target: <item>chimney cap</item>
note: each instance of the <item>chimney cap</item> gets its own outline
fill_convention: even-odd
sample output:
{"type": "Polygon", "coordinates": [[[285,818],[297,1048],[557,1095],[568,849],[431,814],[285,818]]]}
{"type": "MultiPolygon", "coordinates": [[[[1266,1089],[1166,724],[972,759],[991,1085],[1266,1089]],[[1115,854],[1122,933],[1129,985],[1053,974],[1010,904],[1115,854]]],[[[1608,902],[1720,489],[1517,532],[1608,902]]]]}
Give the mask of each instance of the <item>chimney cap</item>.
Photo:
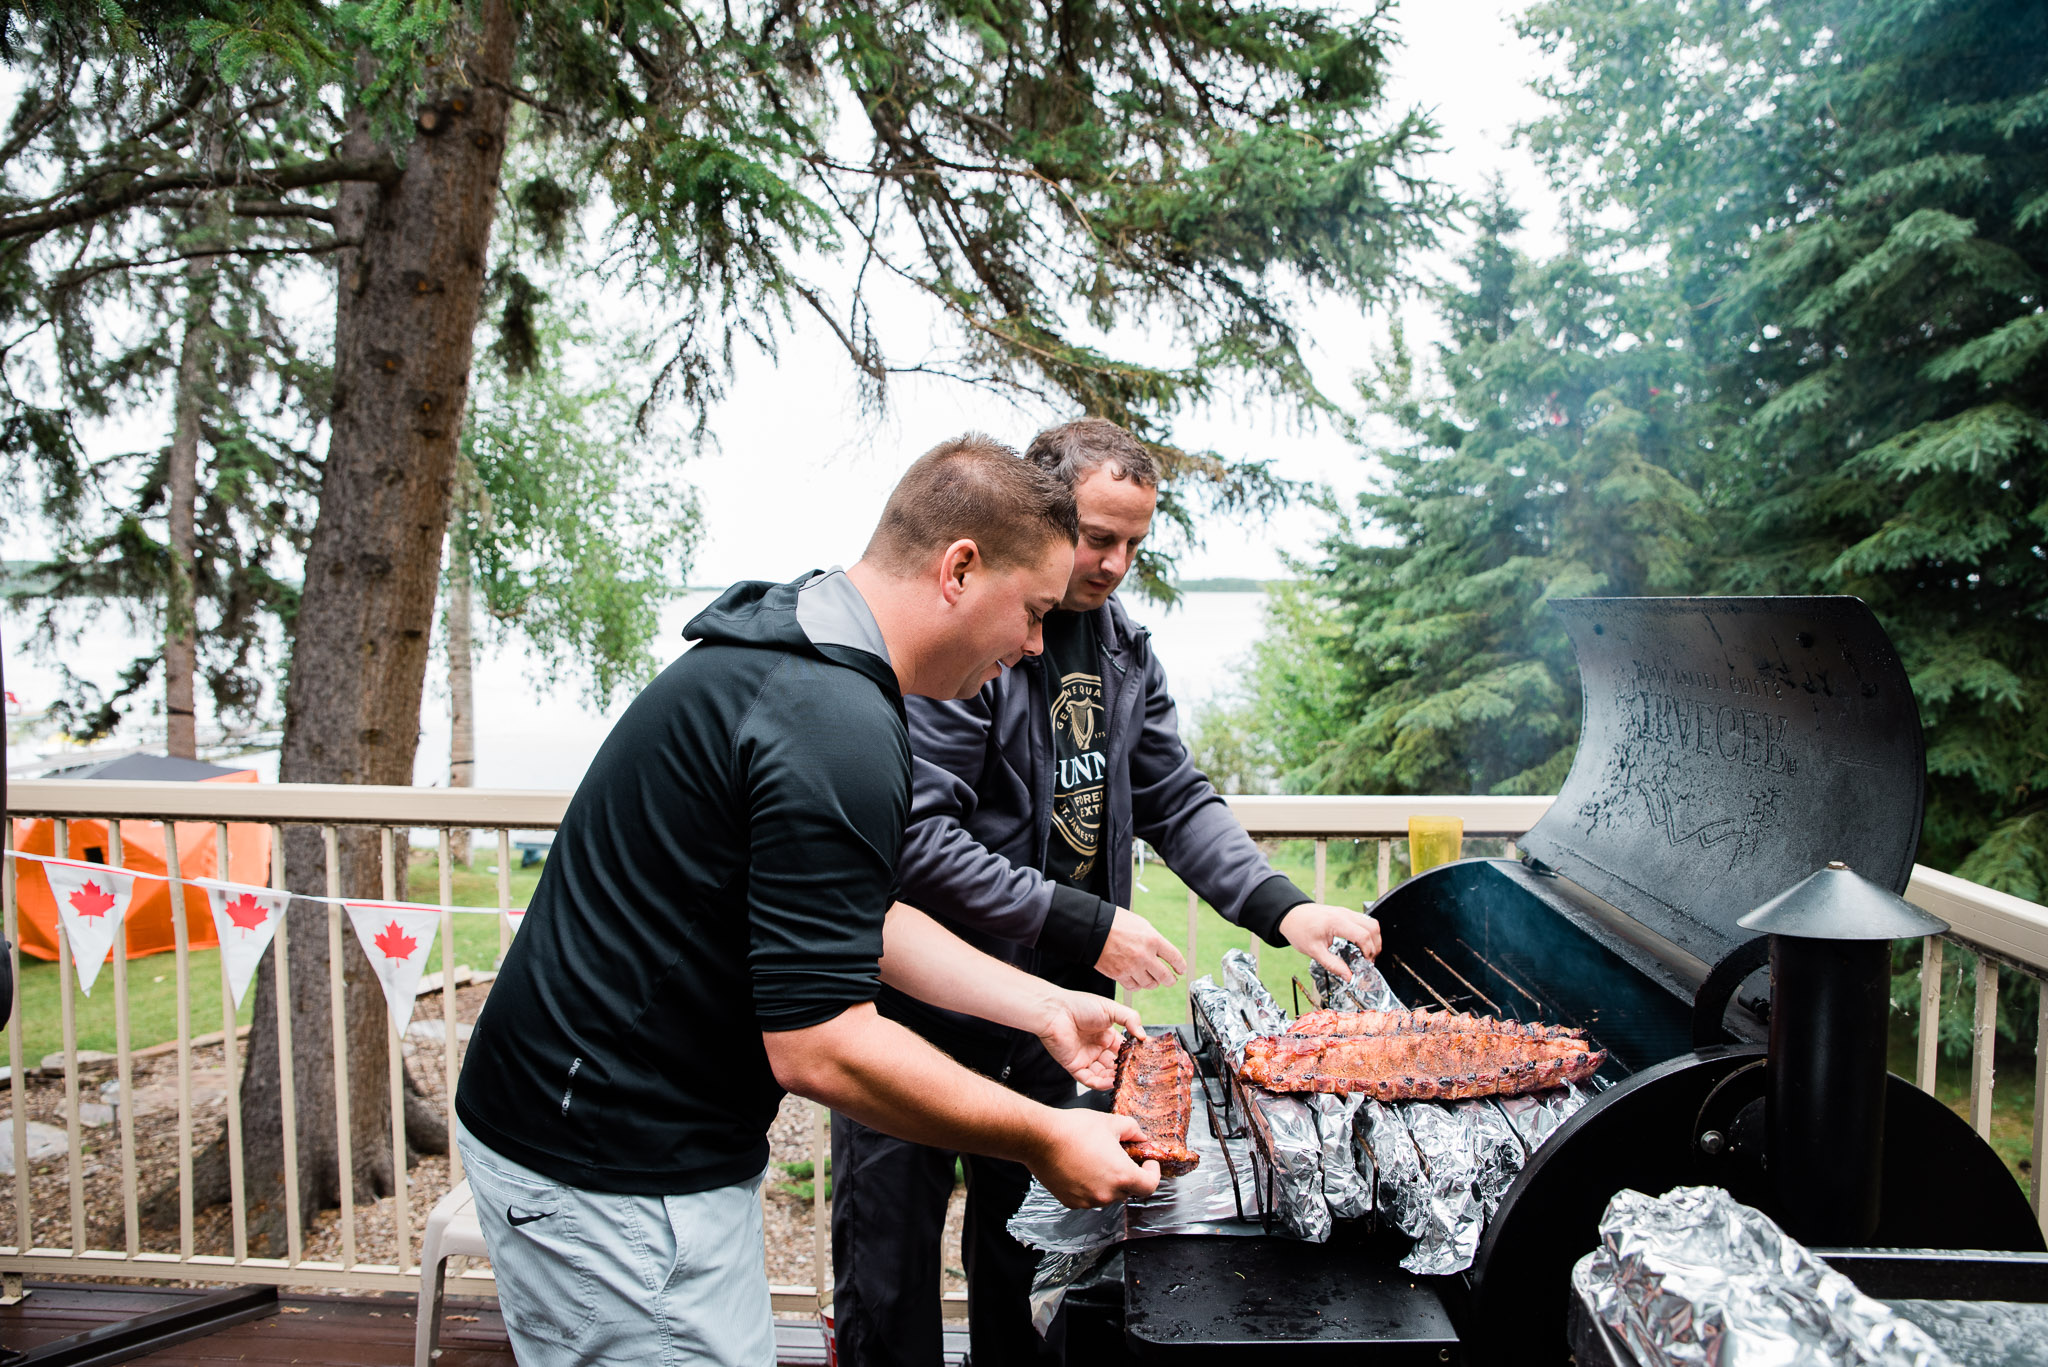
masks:
{"type": "Polygon", "coordinates": [[[1839,861],[1832,861],[1825,867],[1738,919],[1741,928],[1768,934],[1813,939],[1860,941],[1915,938],[1944,933],[1950,925],[1858,874],[1839,861]]]}

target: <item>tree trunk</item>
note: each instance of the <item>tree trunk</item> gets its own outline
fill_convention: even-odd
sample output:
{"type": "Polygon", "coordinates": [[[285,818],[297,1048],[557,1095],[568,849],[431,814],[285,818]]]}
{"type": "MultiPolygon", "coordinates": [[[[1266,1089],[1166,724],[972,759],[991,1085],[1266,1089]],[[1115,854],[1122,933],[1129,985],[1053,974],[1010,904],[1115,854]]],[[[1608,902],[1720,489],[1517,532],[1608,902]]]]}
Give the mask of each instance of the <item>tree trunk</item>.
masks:
{"type": "MultiPolygon", "coordinates": [[[[194,680],[196,672],[196,638],[194,568],[198,454],[206,394],[213,370],[212,306],[217,272],[217,258],[205,257],[188,262],[183,275],[186,293],[174,412],[174,427],[168,455],[167,484],[168,583],[164,627],[166,750],[170,756],[196,759],[194,680]]],[[[223,217],[209,207],[208,217],[223,217]]]]}
{"type": "MultiPolygon", "coordinates": [[[[335,231],[361,244],[339,253],[332,433],[292,644],[280,778],[284,782],[410,784],[457,448],[503,152],[515,22],[504,0],[485,0],[464,10],[472,26],[465,60],[450,64],[452,87],[424,98],[402,177],[388,188],[358,182],[341,188],[335,231]]],[[[331,1066],[328,940],[320,915],[297,903],[290,938],[294,1070],[302,1217],[338,1200],[337,1111],[331,1066]]],[[[380,1195],[392,1188],[386,1016],[375,977],[351,931],[343,931],[354,1191],[380,1195]]],[[[243,1108],[252,1251],[281,1252],[285,1229],[275,977],[269,958],[259,974],[243,1108]]],[[[376,832],[344,828],[340,843],[340,884],[346,895],[381,895],[376,832]]],[[[325,893],[325,861],[318,830],[296,827],[285,837],[286,879],[294,892],[325,893]]],[[[358,117],[343,144],[344,156],[375,152],[367,122],[358,117]]]]}
{"type": "MultiPolygon", "coordinates": [[[[458,551],[449,580],[447,608],[451,737],[449,788],[471,788],[474,783],[475,751],[475,730],[472,655],[473,591],[467,564],[458,551]]],[[[465,868],[472,860],[470,828],[460,827],[451,832],[451,864],[465,868]]]]}

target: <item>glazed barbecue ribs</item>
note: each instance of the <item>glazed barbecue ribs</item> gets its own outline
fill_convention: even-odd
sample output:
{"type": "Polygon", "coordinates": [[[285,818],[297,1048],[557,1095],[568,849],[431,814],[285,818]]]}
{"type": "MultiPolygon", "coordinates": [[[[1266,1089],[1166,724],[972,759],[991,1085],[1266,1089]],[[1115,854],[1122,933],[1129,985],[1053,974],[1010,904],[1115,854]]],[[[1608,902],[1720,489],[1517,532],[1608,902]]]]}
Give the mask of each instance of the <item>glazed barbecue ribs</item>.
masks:
{"type": "Polygon", "coordinates": [[[1135,1163],[1158,1160],[1162,1176],[1178,1176],[1196,1168],[1200,1158],[1185,1145],[1192,1107],[1194,1063],[1175,1035],[1149,1036],[1135,1034],[1127,1036],[1118,1054],[1114,1099],[1114,1112],[1134,1118],[1144,1132],[1139,1139],[1125,1141],[1123,1146],[1135,1163]]]}
{"type": "Polygon", "coordinates": [[[1246,1082],[1278,1092],[1360,1093],[1381,1100],[1446,1100],[1524,1094],[1587,1079],[1607,1060],[1606,1052],[1591,1049],[1579,1031],[1455,1013],[1319,1011],[1300,1018],[1282,1035],[1256,1037],[1247,1043],[1240,1073],[1246,1082]]]}

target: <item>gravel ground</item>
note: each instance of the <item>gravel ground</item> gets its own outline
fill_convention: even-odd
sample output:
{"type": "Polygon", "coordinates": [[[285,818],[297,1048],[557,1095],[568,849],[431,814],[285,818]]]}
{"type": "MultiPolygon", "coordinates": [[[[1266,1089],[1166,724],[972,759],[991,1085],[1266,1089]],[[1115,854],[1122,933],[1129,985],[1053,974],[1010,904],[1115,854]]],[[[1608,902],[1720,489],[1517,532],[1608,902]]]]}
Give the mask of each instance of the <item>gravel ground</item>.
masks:
{"type": "MultiPolygon", "coordinates": [[[[770,1132],[771,1170],[763,1191],[768,1273],[771,1284],[815,1285],[812,1202],[792,1189],[797,1181],[783,1165],[809,1160],[809,1102],[788,1096],[770,1132]]],[[[138,1196],[143,1203],[178,1179],[177,1060],[174,1052],[134,1058],[132,1077],[138,1196]]],[[[81,1128],[86,1247],[119,1250],[125,1247],[120,1130],[117,1124],[81,1128]]],[[[71,1236],[69,1157],[63,1153],[29,1168],[33,1243],[39,1247],[69,1247],[71,1236]]],[[[193,1154],[215,1141],[225,1124],[226,1072],[219,1042],[192,1049],[193,1154]]],[[[448,1185],[448,1163],[442,1155],[419,1156],[409,1171],[410,1233],[406,1263],[415,1262],[428,1213],[448,1185]]],[[[396,1201],[388,1197],[355,1205],[357,1256],[363,1262],[395,1262],[396,1201]]],[[[25,1077],[26,1117],[63,1129],[67,1121],[62,1075],[46,1076],[31,1068],[25,1077]]],[[[445,1095],[442,1041],[408,1036],[405,1048],[413,1076],[437,1106],[445,1095]]],[[[194,1250],[203,1254],[232,1254],[231,1211],[224,1205],[194,1212],[194,1250]]],[[[304,1231],[305,1257],[310,1260],[341,1259],[340,1212],[327,1209],[304,1231]]],[[[962,1194],[956,1190],[949,1213],[943,1259],[945,1292],[965,1291],[960,1252],[962,1194]]],[[[141,1250],[176,1253],[179,1241],[175,1217],[166,1228],[144,1219],[138,1234],[141,1250]]],[[[100,1084],[116,1076],[112,1059],[80,1066],[80,1101],[98,1102],[100,1084]]],[[[16,1182],[0,1175],[0,1242],[14,1242],[16,1182]]],[[[458,989],[458,1020],[473,1023],[490,988],[483,983],[458,989]]],[[[11,1091],[0,1083],[0,1144],[11,1148],[11,1091]]],[[[414,1022],[441,1022],[441,998],[426,994],[416,1004],[414,1022]]]]}

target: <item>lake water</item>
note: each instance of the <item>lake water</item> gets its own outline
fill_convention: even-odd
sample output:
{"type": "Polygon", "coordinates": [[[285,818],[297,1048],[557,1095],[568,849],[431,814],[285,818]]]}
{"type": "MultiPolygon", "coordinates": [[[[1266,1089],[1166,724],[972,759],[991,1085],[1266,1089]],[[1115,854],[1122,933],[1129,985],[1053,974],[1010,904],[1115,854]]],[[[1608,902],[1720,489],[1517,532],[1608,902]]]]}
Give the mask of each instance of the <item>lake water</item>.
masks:
{"type": "MultiPolygon", "coordinates": [[[[516,640],[496,649],[479,649],[476,663],[477,787],[573,789],[629,699],[623,698],[602,714],[588,708],[574,683],[546,686],[530,654],[516,640]]],[[[1199,703],[1232,686],[1238,665],[1264,626],[1262,593],[1189,593],[1171,610],[1135,596],[1126,603],[1132,617],[1149,628],[1186,723],[1199,703]]],[[[437,650],[424,707],[415,782],[424,786],[445,786],[450,735],[442,657],[437,650]]],[[[87,632],[65,656],[72,669],[103,684],[140,651],[142,637],[109,620],[87,632]]],[[[17,643],[23,635],[21,620],[10,615],[6,623],[6,686],[29,712],[39,711],[55,693],[60,675],[51,663],[26,657],[17,643]]],[[[659,638],[671,659],[682,650],[682,626],[716,594],[692,591],[665,608],[659,638]]],[[[27,778],[43,767],[27,763],[39,752],[55,752],[51,744],[14,744],[9,751],[9,772],[27,778]]],[[[267,780],[276,778],[275,752],[227,762],[254,768],[267,780]]],[[[147,725],[125,729],[117,740],[132,745],[146,739],[147,725]]],[[[78,761],[51,755],[50,764],[78,761]]]]}

